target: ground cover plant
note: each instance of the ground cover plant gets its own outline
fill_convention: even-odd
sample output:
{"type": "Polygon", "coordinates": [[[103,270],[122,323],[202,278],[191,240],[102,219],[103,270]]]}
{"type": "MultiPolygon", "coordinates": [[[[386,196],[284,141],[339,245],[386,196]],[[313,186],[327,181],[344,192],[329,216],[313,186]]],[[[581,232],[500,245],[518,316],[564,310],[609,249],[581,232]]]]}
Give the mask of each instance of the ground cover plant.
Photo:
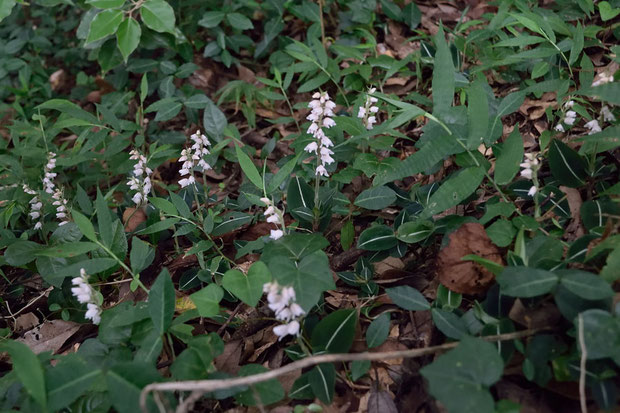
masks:
{"type": "Polygon", "coordinates": [[[619,70],[620,1],[566,0],[550,1],[270,0],[188,1],[144,0],[0,0],[0,410],[34,412],[344,411],[349,412],[588,412],[617,410],[620,366],[620,181],[619,70]]]}

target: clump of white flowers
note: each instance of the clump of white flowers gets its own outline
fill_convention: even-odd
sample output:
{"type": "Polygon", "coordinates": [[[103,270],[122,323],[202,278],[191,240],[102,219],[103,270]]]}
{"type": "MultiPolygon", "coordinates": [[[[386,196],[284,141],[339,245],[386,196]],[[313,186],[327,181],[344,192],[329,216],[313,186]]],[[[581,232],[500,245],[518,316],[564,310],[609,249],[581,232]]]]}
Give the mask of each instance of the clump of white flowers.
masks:
{"type": "Polygon", "coordinates": [[[591,135],[602,131],[602,129],[599,124],[598,120],[594,119],[585,124],[584,126],[589,130],[588,135],[591,135]]]}
{"type": "Polygon", "coordinates": [[[60,220],[59,226],[67,224],[70,220],[70,214],[68,210],[68,201],[64,198],[62,190],[56,189],[52,197],[54,199],[53,204],[56,208],[56,218],[60,220]]]}
{"type": "Polygon", "coordinates": [[[183,178],[179,180],[179,185],[183,188],[195,183],[194,170],[196,166],[200,166],[204,172],[212,167],[202,158],[210,153],[207,147],[210,143],[207,137],[198,130],[198,131],[190,136],[193,143],[190,149],[183,149],[178,162],[183,162],[182,166],[178,173],[182,176],[187,176],[187,178],[183,178]]]}
{"type": "Polygon", "coordinates": [[[594,87],[613,82],[614,78],[613,74],[603,73],[602,73],[597,80],[592,83],[592,87],[594,87]]]}
{"type": "Polygon", "coordinates": [[[603,105],[601,109],[601,114],[605,122],[612,122],[616,121],[616,118],[615,117],[608,106],[604,105],[603,105]]]}
{"type": "Polygon", "coordinates": [[[521,171],[520,175],[528,180],[532,180],[534,185],[529,189],[528,194],[530,196],[534,196],[538,190],[538,186],[537,173],[540,168],[540,162],[535,153],[526,153],[524,162],[520,164],[520,168],[525,168],[521,171]]]}
{"type": "Polygon", "coordinates": [[[288,335],[299,336],[300,328],[299,318],[306,314],[299,304],[296,303],[296,299],[295,290],[291,286],[285,287],[281,286],[275,281],[263,285],[263,290],[267,295],[268,306],[275,314],[275,318],[285,323],[275,327],[273,330],[280,340],[288,335]]]}
{"type": "Polygon", "coordinates": [[[335,121],[331,118],[334,114],[335,103],[330,100],[329,95],[325,92],[317,92],[312,96],[313,100],[308,105],[312,112],[306,118],[312,122],[306,133],[311,134],[316,140],[305,146],[304,151],[316,154],[318,159],[315,174],[326,177],[330,176],[324,166],[335,162],[331,156],[334,152],[328,148],[333,146],[333,142],[324,134],[323,128],[330,128],[335,125],[335,121]]]}
{"type": "Polygon", "coordinates": [[[367,129],[369,130],[373,129],[373,126],[376,122],[376,114],[379,109],[375,104],[379,101],[377,98],[370,96],[371,94],[376,92],[376,88],[370,88],[367,93],[366,100],[364,106],[360,106],[357,117],[362,119],[362,122],[367,129]]]}
{"type": "Polygon", "coordinates": [[[94,324],[98,324],[101,320],[101,309],[98,304],[95,291],[92,286],[88,282],[88,277],[84,268],[80,269],[80,274],[81,275],[72,279],[72,284],[76,286],[71,289],[72,294],[76,297],[79,303],[87,305],[87,310],[85,314],[85,319],[91,319],[94,324]]]}
{"type": "MultiPolygon", "coordinates": [[[[571,126],[575,123],[577,114],[574,110],[568,110],[564,115],[562,122],[567,125],[571,126]]],[[[559,132],[565,132],[565,129],[562,123],[558,123],[554,129],[559,132]]],[[[574,101],[570,100],[564,104],[564,109],[572,108],[574,105],[574,101]]]]}
{"type": "Polygon", "coordinates": [[[27,184],[23,184],[22,188],[25,193],[33,196],[29,202],[30,206],[30,210],[29,215],[33,220],[38,220],[34,226],[34,229],[37,230],[42,228],[43,218],[41,210],[43,205],[39,198],[39,197],[36,191],[30,188],[27,184]]]}
{"type": "Polygon", "coordinates": [[[56,154],[53,152],[48,152],[48,159],[44,169],[44,173],[43,184],[45,192],[49,194],[54,194],[55,185],[54,180],[58,173],[54,173],[53,170],[56,165],[56,154]]]}
{"type": "Polygon", "coordinates": [[[130,152],[130,159],[138,161],[134,165],[132,175],[127,183],[131,190],[137,191],[132,198],[133,202],[137,205],[146,204],[148,195],[150,192],[152,187],[150,175],[151,175],[153,171],[147,167],[147,158],[135,149],[130,152]]]}
{"type": "Polygon", "coordinates": [[[260,199],[267,207],[264,213],[267,223],[273,223],[282,227],[282,229],[276,229],[270,231],[270,239],[277,240],[283,236],[286,225],[284,220],[283,211],[277,208],[272,202],[269,198],[264,197],[260,199]]]}

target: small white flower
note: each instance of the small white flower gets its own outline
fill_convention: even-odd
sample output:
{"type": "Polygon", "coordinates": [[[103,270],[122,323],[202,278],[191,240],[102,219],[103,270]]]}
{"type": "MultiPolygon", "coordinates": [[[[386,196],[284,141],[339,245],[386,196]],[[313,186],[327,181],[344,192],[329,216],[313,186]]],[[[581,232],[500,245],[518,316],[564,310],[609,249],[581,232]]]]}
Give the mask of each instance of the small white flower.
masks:
{"type": "Polygon", "coordinates": [[[304,149],[305,152],[312,152],[316,153],[318,148],[318,146],[317,142],[312,142],[307,145],[306,146],[304,149]]]}
{"type": "Polygon", "coordinates": [[[298,319],[306,313],[296,302],[295,290],[291,287],[282,287],[275,281],[264,284],[263,291],[268,293],[267,298],[269,308],[275,312],[276,319],[286,323],[273,328],[274,333],[281,339],[288,335],[299,335],[300,329],[300,324],[298,319]]]}
{"type": "Polygon", "coordinates": [[[316,175],[328,177],[329,175],[327,171],[323,165],[319,165],[316,169],[316,175]]]}
{"type": "Polygon", "coordinates": [[[529,189],[528,194],[529,196],[533,196],[537,193],[537,189],[536,186],[533,186],[529,189]]]}
{"type": "Polygon", "coordinates": [[[588,135],[591,135],[602,131],[602,130],[597,119],[593,119],[584,125],[589,131],[588,135]]]}
{"type": "Polygon", "coordinates": [[[181,187],[182,188],[186,187],[196,182],[193,176],[188,177],[190,178],[185,178],[178,181],[178,182],[181,187]]]}
{"type": "Polygon", "coordinates": [[[573,107],[575,102],[572,100],[568,101],[564,104],[565,109],[566,108],[571,108],[573,107]]]}
{"type": "Polygon", "coordinates": [[[364,125],[368,130],[371,130],[376,122],[376,116],[370,115],[378,113],[379,108],[373,104],[378,102],[377,98],[371,96],[369,95],[376,92],[376,88],[370,88],[367,93],[366,98],[365,104],[359,108],[358,114],[358,118],[361,118],[364,125]]]}
{"type": "Polygon", "coordinates": [[[40,221],[36,223],[34,227],[35,230],[38,230],[42,228],[42,224],[40,221]]]}
{"type": "Polygon", "coordinates": [[[604,105],[603,105],[601,109],[601,115],[603,116],[603,120],[606,122],[613,122],[617,119],[615,117],[608,106],[604,105]]]}
{"type": "Polygon", "coordinates": [[[564,123],[570,126],[571,125],[573,125],[576,119],[576,112],[571,110],[571,111],[566,112],[564,120],[564,123]]]}
{"type": "Polygon", "coordinates": [[[559,132],[565,132],[565,130],[562,124],[558,123],[555,127],[554,129],[559,132]]]}
{"type": "Polygon", "coordinates": [[[93,322],[93,324],[99,324],[101,320],[101,310],[96,304],[92,303],[88,303],[87,306],[88,311],[84,314],[86,319],[91,319],[93,322]]]}
{"type": "Polygon", "coordinates": [[[530,169],[525,169],[521,171],[520,175],[527,179],[532,179],[533,173],[534,172],[530,169]]]}
{"type": "Polygon", "coordinates": [[[602,73],[599,78],[599,79],[595,81],[592,83],[592,87],[594,87],[613,82],[614,81],[614,77],[612,74],[602,73]]]}
{"type": "Polygon", "coordinates": [[[284,232],[282,230],[278,229],[276,230],[270,230],[270,238],[274,240],[276,240],[280,238],[284,235],[284,232]]]}

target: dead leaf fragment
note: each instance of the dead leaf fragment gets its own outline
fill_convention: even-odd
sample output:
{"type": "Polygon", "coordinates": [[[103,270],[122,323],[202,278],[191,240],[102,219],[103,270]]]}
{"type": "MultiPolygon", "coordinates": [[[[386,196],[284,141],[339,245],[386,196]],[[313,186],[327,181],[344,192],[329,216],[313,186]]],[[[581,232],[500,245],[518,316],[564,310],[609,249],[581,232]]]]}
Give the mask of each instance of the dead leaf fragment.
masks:
{"type": "Polygon", "coordinates": [[[130,232],[134,231],[141,223],[146,221],[146,215],[142,208],[138,209],[134,208],[127,208],[123,214],[123,221],[125,224],[125,231],[130,232]]]}
{"type": "Polygon", "coordinates": [[[368,413],[398,413],[396,406],[392,398],[388,392],[381,390],[377,390],[374,385],[368,400],[368,413]]]}
{"type": "Polygon", "coordinates": [[[438,276],[441,283],[452,291],[465,294],[479,294],[485,292],[490,286],[494,279],[494,275],[481,265],[471,261],[461,261],[463,256],[474,254],[502,265],[502,259],[498,249],[491,241],[487,235],[483,226],[477,223],[466,223],[449,236],[449,245],[438,254],[438,276]]]}
{"type": "Polygon", "coordinates": [[[61,348],[66,341],[80,328],[80,324],[61,320],[50,320],[26,332],[23,337],[16,340],[25,344],[36,354],[48,351],[55,352],[61,348]]]}
{"type": "Polygon", "coordinates": [[[39,319],[34,313],[30,312],[29,313],[23,314],[18,317],[15,322],[15,332],[20,333],[29,330],[38,325],[39,325],[39,319]]]}
{"type": "Polygon", "coordinates": [[[50,85],[52,90],[55,91],[59,90],[65,83],[66,79],[66,74],[64,70],[65,69],[59,69],[50,75],[49,80],[50,85]]]}

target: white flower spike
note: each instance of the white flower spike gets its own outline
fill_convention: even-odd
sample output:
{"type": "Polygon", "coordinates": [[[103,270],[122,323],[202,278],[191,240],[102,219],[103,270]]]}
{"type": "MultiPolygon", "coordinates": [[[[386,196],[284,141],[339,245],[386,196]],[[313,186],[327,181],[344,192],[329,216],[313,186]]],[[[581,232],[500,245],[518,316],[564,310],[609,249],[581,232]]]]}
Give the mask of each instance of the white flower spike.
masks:
{"type": "Polygon", "coordinates": [[[367,129],[369,130],[373,129],[373,126],[376,122],[376,118],[375,114],[377,113],[379,109],[376,105],[378,99],[369,95],[376,92],[376,88],[369,88],[368,92],[367,92],[365,104],[359,108],[357,117],[362,119],[362,122],[367,129]]]}
{"type": "Polygon", "coordinates": [[[181,152],[181,157],[179,158],[179,162],[183,162],[182,166],[178,173],[182,176],[188,176],[178,181],[179,185],[183,188],[196,183],[194,175],[195,168],[200,167],[204,171],[211,169],[211,167],[203,158],[211,152],[206,147],[211,145],[207,137],[199,130],[190,136],[190,138],[193,143],[189,149],[183,149],[181,152]]]}
{"type": "Polygon", "coordinates": [[[147,158],[135,149],[130,152],[130,159],[138,161],[134,165],[133,171],[127,183],[130,189],[137,191],[132,197],[132,200],[138,207],[147,203],[147,198],[152,188],[151,178],[150,177],[153,171],[147,166],[147,158]]]}
{"type": "Polygon", "coordinates": [[[88,277],[84,268],[80,269],[80,276],[73,278],[72,283],[76,287],[71,288],[71,292],[77,299],[79,303],[87,305],[87,310],[85,314],[85,319],[91,319],[94,324],[99,324],[101,320],[101,313],[102,311],[97,302],[94,289],[88,282],[88,277]]]}
{"type": "Polygon", "coordinates": [[[328,129],[336,125],[335,121],[331,118],[334,114],[335,103],[330,100],[329,95],[325,92],[317,92],[313,94],[313,100],[309,102],[308,107],[312,109],[310,114],[306,118],[312,122],[306,133],[313,136],[316,140],[306,145],[304,151],[318,155],[318,164],[316,168],[315,175],[329,177],[329,175],[324,166],[335,162],[331,156],[334,152],[328,149],[333,146],[333,142],[324,134],[323,128],[328,129]]]}
{"type": "Polygon", "coordinates": [[[296,302],[296,295],[293,287],[285,287],[281,286],[275,281],[263,285],[263,290],[267,295],[268,306],[275,314],[276,319],[284,322],[284,324],[274,327],[273,332],[281,339],[288,335],[298,336],[300,332],[300,324],[299,319],[305,315],[305,311],[296,302]]]}

